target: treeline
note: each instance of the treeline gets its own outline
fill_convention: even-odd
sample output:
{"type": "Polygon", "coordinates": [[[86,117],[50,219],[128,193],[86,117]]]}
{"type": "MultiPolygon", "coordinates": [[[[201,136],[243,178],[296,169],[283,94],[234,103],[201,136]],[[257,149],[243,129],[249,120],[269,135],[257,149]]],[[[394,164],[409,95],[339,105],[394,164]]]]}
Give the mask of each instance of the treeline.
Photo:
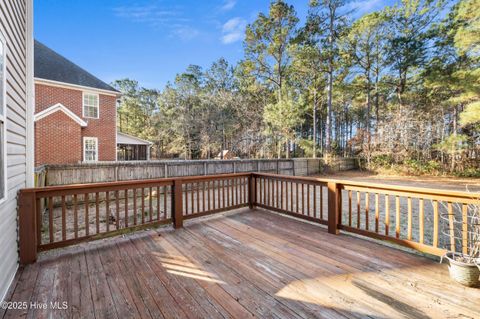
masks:
{"type": "Polygon", "coordinates": [[[140,88],[137,82],[128,79],[116,81],[114,85],[124,94],[118,110],[120,130],[155,142],[156,157],[211,158],[228,149],[240,157],[284,157],[299,156],[352,155],[361,157],[369,167],[407,165],[429,173],[445,170],[470,175],[480,174],[480,0],[465,0],[455,3],[438,0],[406,0],[354,20],[355,12],[349,12],[345,2],[340,0],[311,0],[305,24],[300,24],[294,7],[283,1],[272,2],[268,13],[260,13],[255,21],[247,26],[244,43],[244,59],[232,66],[222,57],[206,70],[192,64],[161,91],[140,88]]]}

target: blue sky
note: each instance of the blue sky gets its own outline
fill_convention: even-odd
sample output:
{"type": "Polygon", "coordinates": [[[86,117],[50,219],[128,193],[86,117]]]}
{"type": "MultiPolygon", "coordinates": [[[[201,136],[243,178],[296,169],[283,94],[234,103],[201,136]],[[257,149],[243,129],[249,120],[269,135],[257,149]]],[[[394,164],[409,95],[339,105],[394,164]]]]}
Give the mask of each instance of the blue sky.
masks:
{"type": "MultiPolygon", "coordinates": [[[[233,64],[243,57],[242,41],[246,24],[251,23],[260,12],[268,12],[269,0],[188,0],[182,1],[166,0],[39,0],[35,2],[35,38],[84,68],[106,82],[127,77],[138,80],[141,85],[150,88],[162,88],[168,81],[172,81],[177,73],[183,72],[189,64],[196,64],[207,68],[214,60],[223,57],[233,64]]],[[[392,0],[358,0],[350,3],[349,7],[357,9],[356,15],[379,9],[392,0]]],[[[287,2],[293,4],[299,17],[303,19],[306,15],[309,0],[291,0],[287,2]]]]}

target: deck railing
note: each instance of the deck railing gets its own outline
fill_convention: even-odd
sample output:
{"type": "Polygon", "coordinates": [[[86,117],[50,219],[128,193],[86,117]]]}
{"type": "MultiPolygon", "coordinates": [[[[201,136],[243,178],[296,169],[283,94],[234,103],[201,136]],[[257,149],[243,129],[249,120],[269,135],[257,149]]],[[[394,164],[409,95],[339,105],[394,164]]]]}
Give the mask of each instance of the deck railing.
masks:
{"type": "MultiPolygon", "coordinates": [[[[177,228],[182,227],[184,220],[248,206],[252,208],[256,206],[328,226],[328,231],[336,235],[340,230],[395,243],[435,255],[442,255],[447,247],[453,251],[458,247],[455,242],[445,243],[440,241],[441,225],[440,214],[445,213],[452,217],[452,221],[466,220],[472,204],[478,204],[479,194],[346,181],[255,173],[232,174],[90,184],[24,189],[20,191],[19,205],[20,260],[22,264],[34,262],[38,252],[114,235],[133,230],[171,223],[177,228]]],[[[462,229],[460,250],[465,250],[468,239],[467,228],[462,229]]]]}

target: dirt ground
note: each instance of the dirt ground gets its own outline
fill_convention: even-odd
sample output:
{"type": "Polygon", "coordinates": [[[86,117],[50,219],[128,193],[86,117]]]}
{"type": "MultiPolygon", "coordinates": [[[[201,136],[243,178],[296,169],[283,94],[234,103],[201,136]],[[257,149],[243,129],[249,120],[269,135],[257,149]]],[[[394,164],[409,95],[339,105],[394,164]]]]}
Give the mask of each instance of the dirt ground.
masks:
{"type": "Polygon", "coordinates": [[[437,177],[433,176],[401,176],[381,175],[366,171],[358,171],[347,171],[332,173],[328,173],[315,176],[322,178],[331,178],[355,181],[369,182],[396,185],[403,185],[408,186],[430,188],[454,190],[455,191],[461,191],[480,192],[480,179],[476,178],[437,177]]]}

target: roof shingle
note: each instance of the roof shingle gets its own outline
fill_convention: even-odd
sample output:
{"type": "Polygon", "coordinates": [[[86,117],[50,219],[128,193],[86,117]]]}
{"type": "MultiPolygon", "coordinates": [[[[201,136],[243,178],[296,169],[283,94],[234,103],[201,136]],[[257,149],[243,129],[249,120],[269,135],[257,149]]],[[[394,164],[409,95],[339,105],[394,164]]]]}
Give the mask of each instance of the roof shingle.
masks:
{"type": "Polygon", "coordinates": [[[117,90],[99,79],[69,60],[57,53],[40,42],[35,39],[34,50],[34,76],[37,78],[88,87],[98,89],[118,92],[117,90]]]}

